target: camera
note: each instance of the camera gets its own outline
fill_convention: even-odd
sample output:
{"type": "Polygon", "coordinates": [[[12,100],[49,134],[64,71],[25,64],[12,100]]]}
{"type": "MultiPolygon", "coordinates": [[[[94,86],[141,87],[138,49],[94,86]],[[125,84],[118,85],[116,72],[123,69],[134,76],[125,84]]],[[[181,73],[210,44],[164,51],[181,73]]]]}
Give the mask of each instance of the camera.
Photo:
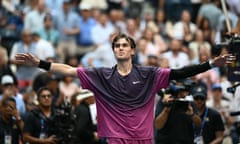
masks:
{"type": "Polygon", "coordinates": [[[53,133],[55,134],[57,138],[58,144],[71,144],[73,143],[74,135],[73,137],[74,123],[76,121],[74,121],[76,117],[72,110],[72,106],[70,103],[66,102],[64,103],[55,109],[55,111],[54,116],[52,120],[54,128],[54,129],[53,133]]]}
{"type": "Polygon", "coordinates": [[[229,81],[235,82],[236,81],[240,81],[240,36],[236,34],[230,34],[228,35],[224,35],[225,41],[225,42],[218,44],[217,45],[218,48],[223,48],[223,47],[227,48],[228,52],[233,55],[236,56],[236,61],[230,65],[228,65],[227,72],[227,76],[229,81]]]}
{"type": "Polygon", "coordinates": [[[164,104],[165,106],[174,107],[172,108],[181,110],[186,111],[188,110],[188,106],[192,99],[187,96],[187,94],[191,89],[191,88],[195,83],[190,79],[183,79],[185,80],[175,81],[171,81],[169,87],[169,88],[161,90],[160,93],[160,94],[162,97],[166,94],[170,94],[174,99],[174,101],[173,102],[164,104]]]}

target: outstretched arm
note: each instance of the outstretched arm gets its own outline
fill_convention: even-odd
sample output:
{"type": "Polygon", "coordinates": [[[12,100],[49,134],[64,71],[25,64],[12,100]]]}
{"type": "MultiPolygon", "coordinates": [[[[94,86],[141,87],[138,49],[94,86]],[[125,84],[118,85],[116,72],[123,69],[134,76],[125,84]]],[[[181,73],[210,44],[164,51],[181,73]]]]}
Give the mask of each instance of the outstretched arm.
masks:
{"type": "Polygon", "coordinates": [[[226,54],[228,55],[219,56],[215,58],[211,61],[206,62],[202,64],[192,66],[188,66],[180,69],[172,69],[170,73],[170,80],[174,80],[181,79],[193,76],[200,73],[204,72],[212,68],[213,67],[218,67],[223,66],[223,65],[232,63],[236,58],[230,54],[226,54]]]}
{"type": "Polygon", "coordinates": [[[19,53],[15,55],[15,58],[14,63],[17,64],[30,66],[34,67],[38,67],[46,70],[49,71],[56,72],[65,75],[77,76],[77,68],[64,64],[60,63],[52,63],[44,61],[41,60],[29,53],[19,53]]]}

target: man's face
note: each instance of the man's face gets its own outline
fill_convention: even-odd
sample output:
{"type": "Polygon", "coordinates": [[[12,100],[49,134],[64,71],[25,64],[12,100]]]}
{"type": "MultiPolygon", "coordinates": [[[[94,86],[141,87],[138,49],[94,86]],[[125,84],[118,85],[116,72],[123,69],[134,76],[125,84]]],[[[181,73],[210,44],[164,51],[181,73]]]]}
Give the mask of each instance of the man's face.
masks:
{"type": "Polygon", "coordinates": [[[205,107],[205,103],[206,99],[204,97],[200,96],[196,96],[195,98],[194,96],[194,102],[197,108],[197,109],[201,109],[205,107]]]}
{"type": "Polygon", "coordinates": [[[52,102],[52,95],[50,91],[48,90],[43,90],[40,94],[38,100],[39,100],[39,104],[44,107],[50,107],[52,102]]]}
{"type": "Polygon", "coordinates": [[[133,48],[131,48],[130,44],[126,39],[122,38],[120,39],[115,43],[114,47],[113,51],[114,49],[114,54],[117,60],[119,61],[123,61],[131,59],[135,52],[135,49],[133,48]]]}
{"type": "Polygon", "coordinates": [[[14,101],[9,101],[5,104],[7,105],[2,105],[2,114],[8,117],[12,116],[14,111],[16,110],[16,103],[12,102],[14,101]]]}

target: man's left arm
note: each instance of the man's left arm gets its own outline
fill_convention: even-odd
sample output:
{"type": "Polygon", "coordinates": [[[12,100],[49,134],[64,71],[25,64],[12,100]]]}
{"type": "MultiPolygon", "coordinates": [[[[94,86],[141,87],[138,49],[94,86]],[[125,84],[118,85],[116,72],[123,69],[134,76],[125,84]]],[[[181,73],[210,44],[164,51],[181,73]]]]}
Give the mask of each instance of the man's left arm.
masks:
{"type": "Polygon", "coordinates": [[[220,67],[225,65],[226,64],[230,64],[235,60],[236,60],[235,56],[234,56],[230,54],[226,54],[228,55],[224,55],[216,57],[212,60],[210,60],[207,62],[197,65],[189,66],[178,69],[172,69],[170,73],[170,80],[174,80],[181,79],[193,76],[200,73],[204,72],[212,68],[213,67],[220,67]]]}
{"type": "Polygon", "coordinates": [[[221,144],[223,140],[224,136],[224,132],[222,131],[217,131],[215,132],[215,136],[216,138],[209,144],[221,144]]]}

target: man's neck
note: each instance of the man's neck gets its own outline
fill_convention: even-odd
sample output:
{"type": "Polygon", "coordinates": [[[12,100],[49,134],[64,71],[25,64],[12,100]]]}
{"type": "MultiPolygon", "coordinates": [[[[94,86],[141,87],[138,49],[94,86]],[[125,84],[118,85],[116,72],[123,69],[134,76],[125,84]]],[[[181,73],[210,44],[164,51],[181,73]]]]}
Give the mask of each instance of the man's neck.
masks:
{"type": "Polygon", "coordinates": [[[128,75],[131,71],[132,70],[132,66],[133,66],[131,62],[120,62],[122,63],[118,63],[117,66],[117,70],[120,74],[124,76],[124,75],[128,75]]]}
{"type": "Polygon", "coordinates": [[[50,117],[51,113],[51,106],[47,107],[44,107],[40,106],[40,108],[45,117],[50,117]]]}
{"type": "Polygon", "coordinates": [[[203,115],[206,109],[206,106],[201,107],[203,108],[198,109],[199,114],[200,116],[203,115]]]}

